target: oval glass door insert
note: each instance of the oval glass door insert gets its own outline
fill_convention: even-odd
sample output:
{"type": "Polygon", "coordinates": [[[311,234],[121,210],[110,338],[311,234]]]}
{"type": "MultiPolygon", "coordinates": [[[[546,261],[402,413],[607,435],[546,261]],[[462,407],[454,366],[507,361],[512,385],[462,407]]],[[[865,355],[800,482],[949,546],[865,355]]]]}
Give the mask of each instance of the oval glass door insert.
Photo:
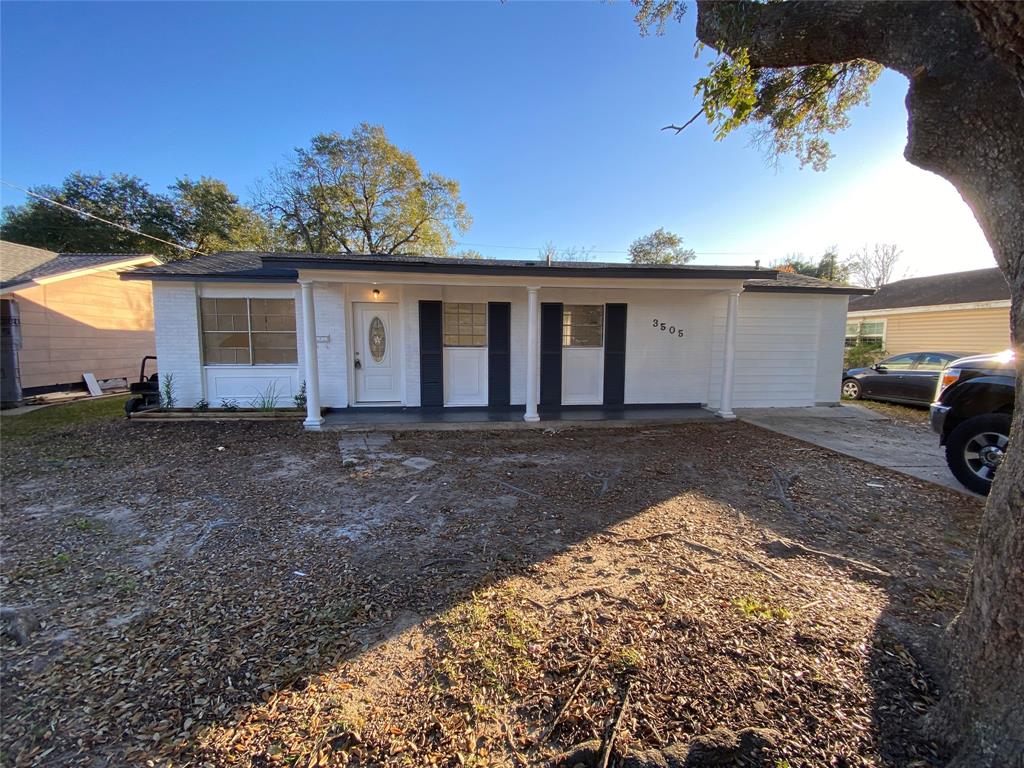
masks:
{"type": "Polygon", "coordinates": [[[380,317],[375,316],[371,321],[368,332],[369,340],[369,350],[374,361],[379,363],[383,361],[386,353],[386,343],[387,345],[386,333],[384,324],[380,317]]]}

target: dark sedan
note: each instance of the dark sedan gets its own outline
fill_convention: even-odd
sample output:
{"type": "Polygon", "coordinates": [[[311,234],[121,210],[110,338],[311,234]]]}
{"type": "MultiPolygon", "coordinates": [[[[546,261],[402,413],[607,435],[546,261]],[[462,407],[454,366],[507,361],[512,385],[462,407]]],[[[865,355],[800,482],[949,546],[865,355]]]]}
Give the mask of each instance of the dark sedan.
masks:
{"type": "Polygon", "coordinates": [[[848,399],[872,399],[927,406],[933,401],[940,372],[952,361],[972,354],[956,352],[921,352],[896,355],[882,360],[871,367],[850,369],[843,372],[842,395],[848,399]]]}

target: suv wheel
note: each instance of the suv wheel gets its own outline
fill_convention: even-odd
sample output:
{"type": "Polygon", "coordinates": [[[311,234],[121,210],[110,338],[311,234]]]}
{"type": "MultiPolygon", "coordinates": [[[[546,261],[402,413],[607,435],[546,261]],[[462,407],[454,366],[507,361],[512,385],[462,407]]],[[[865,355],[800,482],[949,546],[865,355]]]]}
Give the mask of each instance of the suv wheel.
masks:
{"type": "Polygon", "coordinates": [[[848,399],[855,400],[861,398],[861,387],[859,383],[856,379],[850,378],[842,382],[841,392],[843,399],[848,399]]]}
{"type": "Polygon", "coordinates": [[[1011,417],[1007,414],[986,414],[969,419],[958,425],[949,435],[946,442],[946,457],[948,466],[956,478],[969,489],[986,496],[989,492],[996,472],[1004,458],[1010,429],[1011,417]]]}

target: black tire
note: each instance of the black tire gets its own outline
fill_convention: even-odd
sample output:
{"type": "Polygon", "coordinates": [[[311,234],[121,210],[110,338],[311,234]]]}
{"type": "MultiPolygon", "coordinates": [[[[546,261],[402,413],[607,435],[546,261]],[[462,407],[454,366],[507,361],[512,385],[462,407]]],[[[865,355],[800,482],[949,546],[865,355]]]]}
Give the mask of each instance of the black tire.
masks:
{"type": "Polygon", "coordinates": [[[1011,418],[1010,414],[986,414],[968,419],[953,429],[946,441],[946,461],[953,475],[967,488],[980,494],[988,495],[996,470],[1002,459],[1009,436],[1011,418]]]}
{"type": "Polygon", "coordinates": [[[861,386],[857,380],[853,378],[848,378],[843,380],[841,390],[842,399],[856,400],[861,399],[862,394],[862,390],[861,386]]]}
{"type": "Polygon", "coordinates": [[[137,397],[126,400],[124,407],[126,417],[130,418],[133,413],[138,410],[142,403],[142,399],[137,397]]]}

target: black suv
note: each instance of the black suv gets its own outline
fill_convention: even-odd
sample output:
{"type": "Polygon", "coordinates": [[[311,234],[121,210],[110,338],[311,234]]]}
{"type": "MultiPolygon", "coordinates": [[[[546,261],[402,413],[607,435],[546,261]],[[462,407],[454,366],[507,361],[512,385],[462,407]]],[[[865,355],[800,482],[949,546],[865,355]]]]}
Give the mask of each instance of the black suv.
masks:
{"type": "Polygon", "coordinates": [[[936,391],[936,400],[931,406],[930,416],[932,428],[940,435],[940,444],[945,446],[947,463],[951,471],[962,484],[977,493],[988,494],[995,473],[1002,461],[1007,445],[1015,399],[1015,354],[1009,350],[1000,354],[971,356],[953,361],[942,373],[936,391]]]}

